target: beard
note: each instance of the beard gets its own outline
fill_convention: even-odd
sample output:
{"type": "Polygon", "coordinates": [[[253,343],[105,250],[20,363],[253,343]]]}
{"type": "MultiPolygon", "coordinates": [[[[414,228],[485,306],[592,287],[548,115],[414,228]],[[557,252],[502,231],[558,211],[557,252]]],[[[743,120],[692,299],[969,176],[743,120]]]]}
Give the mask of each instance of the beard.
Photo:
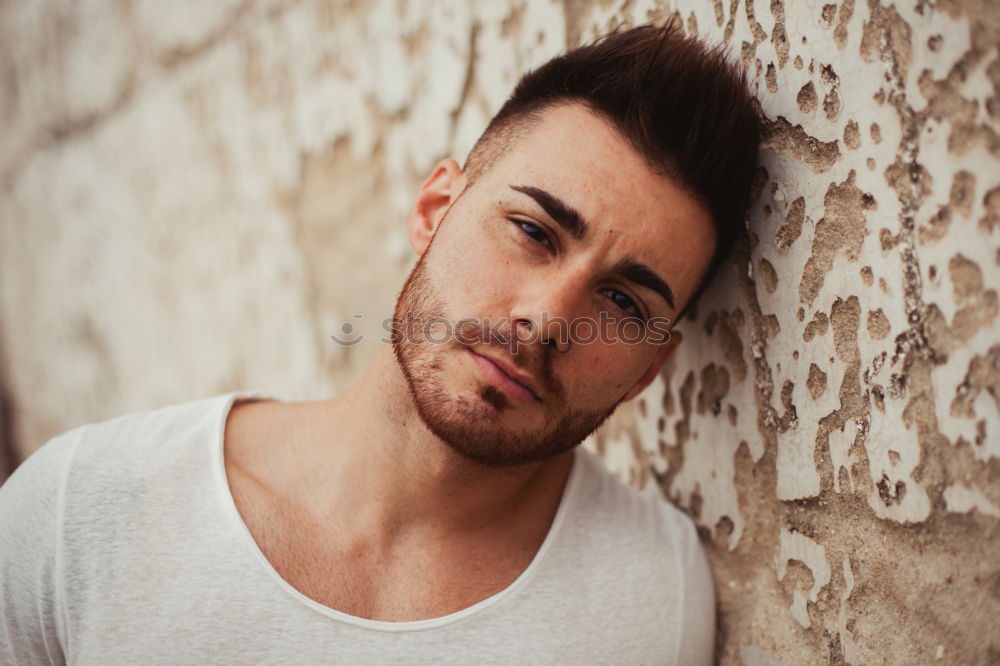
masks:
{"type": "MultiPolygon", "coordinates": [[[[397,300],[394,313],[396,325],[392,337],[395,357],[406,380],[419,417],[431,432],[464,458],[489,467],[506,467],[540,462],[572,449],[595,430],[615,411],[621,399],[602,411],[573,410],[567,399],[564,385],[554,375],[551,368],[552,346],[537,341],[531,348],[521,348],[516,357],[510,357],[507,343],[496,343],[488,339],[481,326],[469,319],[462,319],[461,340],[449,335],[447,340],[431,339],[422,325],[431,320],[450,323],[449,331],[454,331],[455,321],[447,316],[446,305],[438,296],[429,274],[426,260],[431,251],[429,247],[411,272],[397,300]],[[480,380],[474,395],[450,393],[444,373],[446,361],[459,359],[469,352],[464,341],[474,340],[490,348],[491,352],[530,372],[540,383],[545,400],[529,406],[533,411],[541,408],[544,412],[540,426],[515,429],[503,423],[503,415],[517,409],[499,389],[480,380]],[[416,326],[400,327],[400,322],[416,322],[416,326]]],[[[514,331],[508,326],[502,336],[509,340],[514,331]]]]}

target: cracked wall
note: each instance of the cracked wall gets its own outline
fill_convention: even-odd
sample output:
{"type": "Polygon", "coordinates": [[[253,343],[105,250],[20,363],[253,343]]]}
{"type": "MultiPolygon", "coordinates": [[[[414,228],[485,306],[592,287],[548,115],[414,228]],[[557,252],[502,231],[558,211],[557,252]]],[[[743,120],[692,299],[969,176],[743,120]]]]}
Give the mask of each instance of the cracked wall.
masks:
{"type": "Polygon", "coordinates": [[[19,459],[52,435],[84,422],[239,388],[257,387],[287,399],[323,396],[349,386],[365,366],[411,261],[402,218],[424,173],[445,154],[463,157],[522,71],[616,23],[676,20],[690,33],[727,44],[750,70],[765,118],[764,152],[746,238],[684,328],[685,341],[656,382],[588,442],[623,479],[640,486],[653,483],[696,518],[710,552],[720,599],[719,659],[726,664],[997,662],[1000,644],[992,619],[1000,612],[1000,342],[997,319],[1000,249],[1000,10],[989,0],[786,2],[779,0],[408,2],[237,1],[161,3],[48,1],[0,6],[0,110],[0,334],[2,454],[19,459]],[[339,348],[327,339],[347,321],[363,343],[339,348]]]}

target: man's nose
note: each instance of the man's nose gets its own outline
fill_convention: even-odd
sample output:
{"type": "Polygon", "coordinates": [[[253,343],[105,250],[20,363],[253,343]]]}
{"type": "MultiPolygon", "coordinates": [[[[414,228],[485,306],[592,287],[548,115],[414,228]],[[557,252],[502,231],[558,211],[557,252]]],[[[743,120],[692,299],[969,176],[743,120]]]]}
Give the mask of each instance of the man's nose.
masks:
{"type": "Polygon", "coordinates": [[[517,336],[521,344],[539,343],[552,346],[558,353],[565,353],[571,346],[570,332],[573,319],[582,295],[577,282],[573,280],[564,280],[559,282],[551,281],[535,285],[523,295],[511,312],[512,333],[517,336]]]}

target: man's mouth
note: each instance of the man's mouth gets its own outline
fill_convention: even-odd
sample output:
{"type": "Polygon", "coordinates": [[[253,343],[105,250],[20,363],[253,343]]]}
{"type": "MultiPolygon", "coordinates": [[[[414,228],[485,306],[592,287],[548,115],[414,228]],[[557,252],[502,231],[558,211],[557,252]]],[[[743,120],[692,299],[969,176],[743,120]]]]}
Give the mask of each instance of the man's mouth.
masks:
{"type": "Polygon", "coordinates": [[[529,376],[502,360],[489,357],[477,353],[470,348],[467,348],[473,361],[485,379],[502,391],[515,401],[524,404],[530,404],[541,401],[533,382],[529,376]]]}

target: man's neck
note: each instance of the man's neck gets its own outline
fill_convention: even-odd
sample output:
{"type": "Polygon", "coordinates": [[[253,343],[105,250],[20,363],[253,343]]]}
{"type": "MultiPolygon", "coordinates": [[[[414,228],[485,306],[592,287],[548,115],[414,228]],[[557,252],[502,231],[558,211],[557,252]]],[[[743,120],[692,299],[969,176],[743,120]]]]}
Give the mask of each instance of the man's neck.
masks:
{"type": "Polygon", "coordinates": [[[565,485],[574,455],[573,450],[538,464],[501,468],[487,467],[462,457],[430,431],[418,414],[405,379],[389,346],[382,346],[362,380],[347,393],[324,401],[292,407],[294,414],[287,429],[289,446],[276,471],[276,482],[295,504],[308,510],[313,518],[373,535],[386,544],[412,536],[448,540],[513,530],[529,540],[547,531],[565,485]]]}

